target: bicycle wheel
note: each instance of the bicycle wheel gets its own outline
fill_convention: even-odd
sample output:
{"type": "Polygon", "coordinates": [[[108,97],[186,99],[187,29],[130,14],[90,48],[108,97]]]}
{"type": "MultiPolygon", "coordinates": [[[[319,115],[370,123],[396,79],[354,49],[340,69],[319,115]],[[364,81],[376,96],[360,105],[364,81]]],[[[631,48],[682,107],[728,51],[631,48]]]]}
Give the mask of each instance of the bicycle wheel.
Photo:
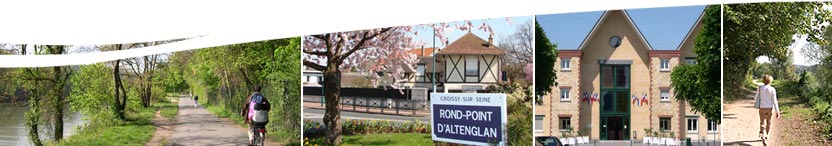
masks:
{"type": "Polygon", "coordinates": [[[263,146],[264,144],[264,136],[260,134],[262,134],[263,133],[259,133],[259,135],[258,133],[255,139],[255,145],[258,146],[263,146]]]}

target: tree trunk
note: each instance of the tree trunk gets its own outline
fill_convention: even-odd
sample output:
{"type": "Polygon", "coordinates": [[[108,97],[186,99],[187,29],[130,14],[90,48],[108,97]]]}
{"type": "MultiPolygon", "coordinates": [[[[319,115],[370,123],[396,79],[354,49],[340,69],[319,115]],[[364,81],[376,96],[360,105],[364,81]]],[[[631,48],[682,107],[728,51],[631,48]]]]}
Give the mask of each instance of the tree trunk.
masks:
{"type": "MultiPolygon", "coordinates": [[[[30,94],[30,100],[29,102],[30,106],[30,110],[26,115],[26,126],[27,124],[29,130],[28,137],[31,142],[36,146],[43,146],[38,133],[39,119],[40,112],[38,103],[40,102],[40,97],[38,97],[38,94],[34,94],[32,97],[30,94]]],[[[36,88],[33,92],[34,93],[38,93],[37,92],[36,88]]]]}
{"type": "MultiPolygon", "coordinates": [[[[53,104],[55,110],[53,127],[54,127],[53,137],[55,141],[60,141],[63,137],[63,129],[64,121],[63,123],[64,109],[64,100],[62,92],[65,86],[64,73],[61,66],[54,66],[53,69],[53,86],[51,90],[52,94],[55,99],[53,104]]],[[[49,48],[50,50],[50,54],[62,54],[64,50],[64,46],[53,46],[49,48]]]]}
{"type": "Polygon", "coordinates": [[[342,129],[340,121],[340,109],[338,108],[340,103],[340,91],[341,73],[337,63],[329,62],[325,71],[324,72],[324,93],[325,99],[326,109],[323,121],[324,121],[326,128],[326,144],[336,145],[340,144],[341,140],[341,133],[342,129]]]}
{"type": "MultiPolygon", "coordinates": [[[[122,120],[126,120],[126,118],[124,114],[124,110],[126,105],[126,97],[122,99],[123,95],[127,96],[126,95],[126,93],[121,93],[124,91],[120,76],[120,61],[122,60],[116,60],[114,63],[113,71],[115,96],[115,111],[114,111],[117,117],[122,120]]],[[[119,44],[120,45],[116,45],[116,50],[121,50],[121,45],[119,44]]]]}
{"type": "Polygon", "coordinates": [[[63,73],[60,66],[53,67],[54,78],[55,82],[53,82],[52,94],[55,99],[54,106],[55,110],[54,117],[54,122],[53,126],[54,128],[53,137],[55,141],[60,141],[63,137],[63,114],[64,116],[63,104],[64,102],[62,97],[61,92],[64,86],[61,77],[63,73]]]}

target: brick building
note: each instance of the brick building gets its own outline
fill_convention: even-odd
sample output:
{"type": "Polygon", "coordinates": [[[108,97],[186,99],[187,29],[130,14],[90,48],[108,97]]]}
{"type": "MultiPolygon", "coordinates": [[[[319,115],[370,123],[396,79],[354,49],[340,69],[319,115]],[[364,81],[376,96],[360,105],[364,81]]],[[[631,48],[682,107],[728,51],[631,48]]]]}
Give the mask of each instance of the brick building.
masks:
{"type": "Polygon", "coordinates": [[[701,15],[676,49],[670,50],[654,50],[639,30],[625,10],[610,10],[603,13],[577,50],[559,50],[556,66],[558,86],[553,88],[550,94],[543,97],[543,102],[536,105],[535,112],[535,136],[562,136],[568,132],[575,136],[588,136],[594,140],[620,140],[643,139],[646,127],[668,136],[673,132],[676,139],[690,138],[694,140],[706,139],[711,140],[718,139],[720,131],[716,123],[691,110],[690,105],[674,99],[670,76],[672,69],[679,65],[696,63],[696,55],[693,51],[695,38],[701,27],[701,15]]]}

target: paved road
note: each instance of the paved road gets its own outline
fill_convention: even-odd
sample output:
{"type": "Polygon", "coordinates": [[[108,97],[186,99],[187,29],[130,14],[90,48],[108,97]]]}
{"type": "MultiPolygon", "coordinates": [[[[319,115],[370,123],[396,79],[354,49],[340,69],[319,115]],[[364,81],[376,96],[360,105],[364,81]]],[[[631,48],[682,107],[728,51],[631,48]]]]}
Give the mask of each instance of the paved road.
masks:
{"type": "MultiPolygon", "coordinates": [[[[633,141],[632,145],[629,141],[624,140],[626,141],[603,141],[596,143],[580,144],[574,145],[577,146],[663,146],[665,145],[647,144],[642,144],[640,140],[633,141]]],[[[715,142],[711,141],[712,142],[692,142],[691,145],[694,146],[717,146],[721,145],[719,141],[715,142]]],[[[682,143],[678,145],[684,146],[686,144],[682,143]]]]}
{"type": "MultiPolygon", "coordinates": [[[[427,116],[423,117],[403,116],[391,115],[379,114],[363,113],[357,112],[341,111],[341,115],[342,119],[376,119],[381,120],[404,121],[410,121],[415,119],[426,123],[430,123],[430,117],[427,116]]],[[[304,108],[303,115],[304,119],[313,120],[322,123],[322,119],[325,112],[325,110],[320,109],[308,108],[304,108]]]]}
{"type": "Polygon", "coordinates": [[[226,121],[214,115],[209,111],[200,106],[194,109],[193,100],[186,96],[181,96],[179,99],[179,112],[176,118],[177,119],[177,123],[175,127],[174,139],[171,141],[176,145],[185,145],[189,146],[194,145],[229,146],[238,145],[247,145],[248,141],[248,136],[245,131],[226,121]]]}

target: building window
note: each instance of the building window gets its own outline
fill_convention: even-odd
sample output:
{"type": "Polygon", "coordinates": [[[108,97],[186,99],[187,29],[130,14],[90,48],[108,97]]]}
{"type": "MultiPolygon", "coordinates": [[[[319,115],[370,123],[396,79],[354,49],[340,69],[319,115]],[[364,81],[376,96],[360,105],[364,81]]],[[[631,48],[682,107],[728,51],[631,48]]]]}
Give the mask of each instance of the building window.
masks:
{"type": "Polygon", "coordinates": [[[570,101],[571,98],[569,96],[570,88],[561,88],[560,96],[560,100],[563,101],[570,101]]]}
{"type": "Polygon", "coordinates": [[[570,67],[571,63],[571,59],[567,58],[561,58],[561,70],[571,70],[571,65],[570,67]]]}
{"type": "Polygon", "coordinates": [[[660,70],[664,71],[669,70],[670,70],[669,59],[661,59],[660,62],[660,70]]]}
{"type": "Polygon", "coordinates": [[[659,125],[659,130],[667,131],[671,130],[670,127],[670,118],[660,118],[659,121],[660,122],[659,125]]]}
{"type": "Polygon", "coordinates": [[[571,117],[561,117],[559,118],[560,124],[560,131],[568,131],[568,129],[571,129],[571,117]]]}
{"type": "Polygon", "coordinates": [[[668,89],[660,89],[660,101],[669,101],[670,99],[670,90],[668,89]]]}
{"type": "Polygon", "coordinates": [[[710,120],[708,120],[708,132],[712,133],[716,133],[717,129],[718,129],[718,125],[716,121],[710,120]]]}
{"type": "Polygon", "coordinates": [[[687,131],[692,133],[697,132],[698,132],[698,118],[696,117],[688,117],[687,120],[687,131]]]}
{"type": "Polygon", "coordinates": [[[543,121],[545,117],[544,115],[535,115],[535,121],[534,126],[535,132],[542,132],[543,130],[543,121]]]}
{"type": "Polygon", "coordinates": [[[693,65],[697,63],[696,58],[686,58],[685,60],[686,64],[693,65]]]}
{"type": "Polygon", "coordinates": [[[478,64],[479,61],[477,57],[475,56],[468,56],[466,57],[465,66],[465,76],[478,76],[479,69],[478,64]]]}
{"type": "Polygon", "coordinates": [[[426,69],[424,64],[418,64],[416,68],[417,73],[416,77],[417,75],[417,81],[422,82],[426,82],[425,75],[425,69],[426,69]]]}

